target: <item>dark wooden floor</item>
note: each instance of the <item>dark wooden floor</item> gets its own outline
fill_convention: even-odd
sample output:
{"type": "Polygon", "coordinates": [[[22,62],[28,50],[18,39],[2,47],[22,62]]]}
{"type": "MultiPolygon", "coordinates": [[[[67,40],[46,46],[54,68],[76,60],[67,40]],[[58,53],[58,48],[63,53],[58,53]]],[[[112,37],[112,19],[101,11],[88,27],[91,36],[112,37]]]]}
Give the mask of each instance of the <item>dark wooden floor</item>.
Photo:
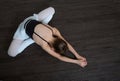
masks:
{"type": "MultiPolygon", "coordinates": [[[[0,16],[0,69],[0,80],[7,81],[120,81],[120,1],[118,0],[1,0],[0,3],[0,11],[1,9],[0,16]],[[60,61],[44,52],[40,47],[35,44],[33,44],[30,46],[23,52],[15,58],[12,58],[7,55],[7,50],[10,43],[12,39],[12,37],[19,23],[27,17],[33,14],[33,13],[37,13],[48,6],[52,6],[56,9],[56,13],[52,21],[52,25],[56,26],[63,34],[63,35],[75,48],[79,53],[87,58],[88,62],[88,66],[84,68],[82,68],[74,64],[67,63],[60,61]]],[[[74,57],[71,54],[70,57],[74,57]]]]}

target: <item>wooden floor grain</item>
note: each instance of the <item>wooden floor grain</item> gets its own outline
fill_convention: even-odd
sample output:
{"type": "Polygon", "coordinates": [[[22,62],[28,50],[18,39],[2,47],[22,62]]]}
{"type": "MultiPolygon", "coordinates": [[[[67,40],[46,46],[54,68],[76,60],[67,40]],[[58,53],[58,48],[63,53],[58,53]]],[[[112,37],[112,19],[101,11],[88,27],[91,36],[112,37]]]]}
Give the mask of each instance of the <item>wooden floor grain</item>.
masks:
{"type": "MultiPolygon", "coordinates": [[[[7,81],[120,81],[120,14],[120,1],[118,0],[1,0],[0,3],[0,11],[1,9],[0,16],[0,70],[0,80],[7,81]],[[67,63],[60,61],[54,57],[50,56],[38,46],[35,43],[30,46],[24,51],[16,57],[14,58],[8,56],[7,54],[7,50],[12,39],[12,37],[20,22],[21,22],[27,17],[33,14],[33,13],[37,13],[43,9],[49,7],[47,6],[52,6],[55,8],[56,12],[51,23],[50,24],[57,27],[62,33],[65,38],[72,44],[79,53],[80,54],[86,57],[88,61],[88,66],[84,68],[82,68],[74,64],[67,63]]],[[[72,57],[71,53],[68,53],[69,56],[72,57]]]]}

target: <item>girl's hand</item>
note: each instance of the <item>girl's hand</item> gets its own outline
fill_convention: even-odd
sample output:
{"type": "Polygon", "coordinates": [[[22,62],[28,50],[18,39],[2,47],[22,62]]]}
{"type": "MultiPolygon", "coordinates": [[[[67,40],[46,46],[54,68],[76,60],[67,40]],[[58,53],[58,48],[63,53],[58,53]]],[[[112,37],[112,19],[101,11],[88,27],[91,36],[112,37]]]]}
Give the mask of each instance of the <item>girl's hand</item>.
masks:
{"type": "Polygon", "coordinates": [[[87,65],[87,61],[85,60],[77,60],[77,64],[82,67],[85,67],[87,65]]]}
{"type": "Polygon", "coordinates": [[[86,58],[81,56],[79,56],[75,57],[79,60],[83,60],[86,61],[86,58]]]}

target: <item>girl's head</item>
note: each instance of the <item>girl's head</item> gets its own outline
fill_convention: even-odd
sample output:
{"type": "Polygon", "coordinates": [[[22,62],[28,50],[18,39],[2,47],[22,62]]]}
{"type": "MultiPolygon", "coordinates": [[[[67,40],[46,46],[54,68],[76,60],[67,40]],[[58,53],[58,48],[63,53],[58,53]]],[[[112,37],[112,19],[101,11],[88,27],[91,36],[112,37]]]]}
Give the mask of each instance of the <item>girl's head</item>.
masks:
{"type": "Polygon", "coordinates": [[[55,38],[54,36],[54,39],[52,43],[51,44],[51,45],[55,52],[60,53],[58,54],[64,55],[68,49],[67,43],[63,40],[60,38],[56,36],[55,38]]]}

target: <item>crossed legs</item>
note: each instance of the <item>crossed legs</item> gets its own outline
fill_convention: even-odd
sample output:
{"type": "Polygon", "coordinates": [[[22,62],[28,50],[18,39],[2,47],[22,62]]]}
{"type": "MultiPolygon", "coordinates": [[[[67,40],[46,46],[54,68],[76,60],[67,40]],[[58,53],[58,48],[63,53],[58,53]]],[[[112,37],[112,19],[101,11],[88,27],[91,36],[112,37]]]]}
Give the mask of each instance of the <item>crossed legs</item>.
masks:
{"type": "MultiPolygon", "coordinates": [[[[24,24],[22,24],[24,23],[20,24],[17,30],[14,35],[13,39],[9,47],[8,51],[8,55],[14,57],[24,51],[25,49],[26,48],[35,42],[33,41],[35,40],[33,40],[27,36],[26,32],[25,34],[24,24]]],[[[52,18],[55,12],[54,8],[50,7],[47,8],[43,10],[37,14],[34,14],[33,18],[36,20],[37,20],[43,23],[44,24],[48,24],[49,22],[52,18]]]]}

